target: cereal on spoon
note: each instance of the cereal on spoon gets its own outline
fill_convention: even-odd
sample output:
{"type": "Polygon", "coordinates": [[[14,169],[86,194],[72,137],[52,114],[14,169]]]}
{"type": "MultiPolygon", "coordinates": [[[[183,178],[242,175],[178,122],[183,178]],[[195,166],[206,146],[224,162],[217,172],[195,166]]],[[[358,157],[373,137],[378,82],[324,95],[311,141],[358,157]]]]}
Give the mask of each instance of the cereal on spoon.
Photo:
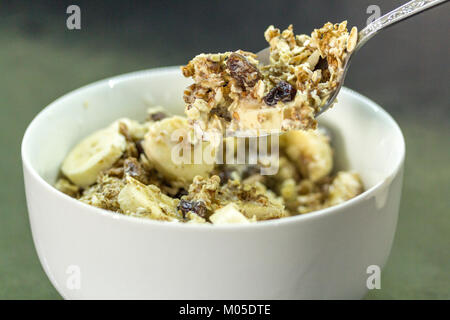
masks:
{"type": "Polygon", "coordinates": [[[345,59],[355,46],[357,38],[357,30],[354,26],[350,33],[347,29],[347,21],[337,24],[326,23],[322,28],[314,30],[311,35],[295,35],[291,24],[284,32],[271,26],[265,32],[265,37],[270,46],[270,64],[260,65],[255,54],[241,50],[215,54],[199,54],[181,69],[185,77],[190,77],[195,81],[185,91],[186,114],[189,120],[202,131],[217,129],[222,132],[226,130],[234,131],[245,130],[274,130],[285,131],[316,128],[315,115],[336,87],[344,66],[345,59]]]}

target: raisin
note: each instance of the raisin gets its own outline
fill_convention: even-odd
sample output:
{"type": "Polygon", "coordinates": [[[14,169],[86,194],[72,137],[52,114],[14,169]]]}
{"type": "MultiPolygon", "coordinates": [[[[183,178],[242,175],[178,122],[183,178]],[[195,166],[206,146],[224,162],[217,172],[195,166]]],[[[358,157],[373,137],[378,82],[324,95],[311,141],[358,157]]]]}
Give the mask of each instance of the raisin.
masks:
{"type": "Polygon", "coordinates": [[[207,214],[207,209],[205,203],[201,201],[192,201],[184,200],[182,199],[177,207],[182,213],[185,219],[188,212],[193,212],[203,218],[206,218],[207,214]]]}
{"type": "Polygon", "coordinates": [[[129,158],[124,161],[124,170],[125,172],[133,177],[138,176],[141,170],[140,165],[136,159],[134,158],[129,158]]]}
{"type": "Polygon", "coordinates": [[[225,184],[230,180],[231,176],[231,172],[227,170],[226,170],[219,172],[219,174],[218,175],[220,179],[220,185],[224,185],[225,184]]]}
{"type": "Polygon", "coordinates": [[[295,97],[297,90],[293,86],[288,83],[284,81],[280,81],[275,87],[271,89],[267,95],[264,98],[265,103],[270,106],[276,105],[278,101],[287,102],[292,101],[295,97]]]}
{"type": "Polygon", "coordinates": [[[163,112],[155,112],[150,115],[151,120],[155,121],[159,121],[166,118],[167,116],[167,114],[163,112]]]}
{"type": "Polygon", "coordinates": [[[145,184],[147,184],[148,180],[147,174],[146,172],[136,158],[130,158],[132,157],[128,158],[124,161],[124,173],[128,175],[145,184]]]}
{"type": "Polygon", "coordinates": [[[210,110],[210,114],[212,115],[216,115],[221,118],[222,118],[227,121],[231,121],[231,117],[229,112],[226,107],[224,107],[220,106],[222,107],[216,107],[210,110]]]}
{"type": "Polygon", "coordinates": [[[261,75],[259,71],[255,66],[248,62],[246,58],[239,54],[235,53],[231,53],[226,62],[228,68],[230,72],[231,77],[235,79],[242,88],[245,89],[245,86],[252,87],[261,79],[261,75]]]}
{"type": "Polygon", "coordinates": [[[135,142],[136,149],[137,149],[138,155],[139,157],[139,155],[144,153],[143,145],[142,142],[143,144],[143,139],[140,140],[135,142]]]}

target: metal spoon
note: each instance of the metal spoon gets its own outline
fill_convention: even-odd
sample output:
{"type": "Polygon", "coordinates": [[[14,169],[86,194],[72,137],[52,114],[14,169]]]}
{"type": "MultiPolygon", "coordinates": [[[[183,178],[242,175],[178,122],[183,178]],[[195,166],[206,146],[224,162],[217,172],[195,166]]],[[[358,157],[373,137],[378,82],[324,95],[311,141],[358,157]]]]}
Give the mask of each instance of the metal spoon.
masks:
{"type": "MultiPolygon", "coordinates": [[[[339,92],[344,82],[346,74],[349,68],[351,58],[364,44],[380,31],[388,27],[428,9],[448,1],[449,0],[412,0],[377,19],[368,25],[358,33],[358,41],[354,50],[347,56],[341,77],[336,88],[330,95],[325,103],[321,106],[320,111],[316,113],[316,117],[320,115],[331,107],[339,92]]],[[[270,48],[266,48],[257,53],[258,59],[262,65],[269,64],[270,48]]]]}

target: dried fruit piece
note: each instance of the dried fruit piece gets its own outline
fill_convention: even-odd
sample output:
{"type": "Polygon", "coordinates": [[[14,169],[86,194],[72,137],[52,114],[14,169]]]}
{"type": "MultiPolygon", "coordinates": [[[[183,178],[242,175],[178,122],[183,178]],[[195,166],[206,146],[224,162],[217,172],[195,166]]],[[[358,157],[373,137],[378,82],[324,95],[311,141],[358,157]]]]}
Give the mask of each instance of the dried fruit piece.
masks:
{"type": "Polygon", "coordinates": [[[138,153],[138,155],[142,154],[144,153],[143,144],[142,146],[143,140],[143,139],[139,140],[135,142],[136,149],[138,153]]]}
{"type": "Polygon", "coordinates": [[[155,121],[159,121],[167,117],[167,114],[163,112],[157,112],[150,114],[150,116],[151,120],[155,121]]]}
{"type": "Polygon", "coordinates": [[[142,166],[138,161],[136,158],[130,158],[132,157],[128,158],[124,161],[124,170],[125,174],[130,176],[143,183],[146,184],[148,183],[148,177],[147,173],[142,166]]]}
{"type": "Polygon", "coordinates": [[[287,102],[292,101],[295,97],[297,90],[293,86],[288,83],[284,81],[280,81],[275,87],[270,90],[268,94],[264,97],[264,100],[267,105],[272,106],[278,103],[278,101],[287,102]]]}
{"type": "Polygon", "coordinates": [[[216,107],[212,109],[211,108],[210,114],[212,115],[216,115],[221,118],[222,118],[227,121],[231,121],[231,117],[229,112],[226,107],[222,106],[218,107],[216,107]]]}
{"type": "Polygon", "coordinates": [[[207,214],[207,209],[205,203],[202,201],[192,201],[184,200],[182,199],[179,204],[177,208],[177,209],[181,211],[183,215],[183,217],[187,217],[188,212],[192,212],[203,218],[206,218],[207,214]]]}
{"type": "Polygon", "coordinates": [[[237,53],[231,53],[226,63],[228,68],[230,72],[231,77],[235,79],[244,90],[245,86],[252,87],[261,79],[261,75],[259,71],[255,66],[248,62],[244,56],[237,53]]]}
{"type": "Polygon", "coordinates": [[[220,172],[219,173],[218,175],[220,179],[220,185],[223,185],[227,183],[231,177],[230,172],[228,170],[224,170],[220,172]]]}

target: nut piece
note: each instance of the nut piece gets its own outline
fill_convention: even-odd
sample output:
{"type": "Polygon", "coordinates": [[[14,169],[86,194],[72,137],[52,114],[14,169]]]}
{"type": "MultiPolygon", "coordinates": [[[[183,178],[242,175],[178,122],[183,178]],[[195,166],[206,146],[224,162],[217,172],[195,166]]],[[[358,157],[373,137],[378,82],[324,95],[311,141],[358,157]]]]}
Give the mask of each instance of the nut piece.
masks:
{"type": "Polygon", "coordinates": [[[354,26],[351,30],[349,37],[347,41],[347,52],[352,52],[355,48],[358,41],[358,37],[357,28],[355,27],[354,26]]]}
{"type": "Polygon", "coordinates": [[[280,81],[275,87],[270,90],[268,94],[264,97],[264,100],[267,105],[272,106],[278,103],[279,102],[277,101],[288,102],[292,101],[295,97],[297,90],[292,86],[288,83],[284,81],[280,81]]]}
{"type": "Polygon", "coordinates": [[[213,224],[217,225],[222,224],[247,224],[251,222],[239,211],[237,206],[233,203],[230,203],[222,208],[217,210],[210,216],[210,220],[213,224]]]}
{"type": "Polygon", "coordinates": [[[230,72],[231,77],[235,79],[244,90],[245,86],[252,87],[261,79],[261,75],[259,71],[255,66],[248,62],[245,57],[237,53],[231,53],[226,63],[228,68],[230,72]]]}

